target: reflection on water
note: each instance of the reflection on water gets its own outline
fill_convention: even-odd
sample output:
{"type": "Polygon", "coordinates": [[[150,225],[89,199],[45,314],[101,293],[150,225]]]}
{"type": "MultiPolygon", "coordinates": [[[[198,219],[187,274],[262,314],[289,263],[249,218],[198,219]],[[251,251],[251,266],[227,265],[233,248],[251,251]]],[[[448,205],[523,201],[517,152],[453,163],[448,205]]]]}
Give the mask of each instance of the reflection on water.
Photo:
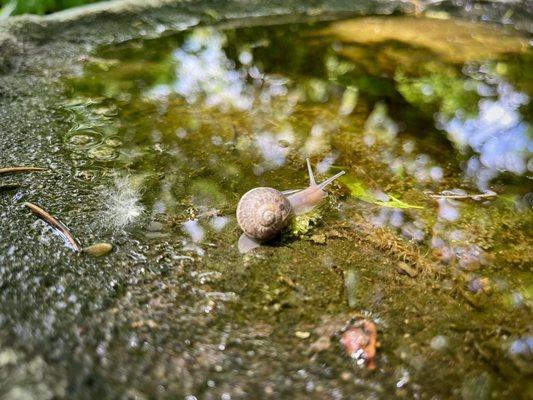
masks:
{"type": "Polygon", "coordinates": [[[491,180],[504,172],[510,172],[517,175],[533,172],[533,143],[531,127],[524,119],[519,110],[523,106],[529,104],[529,98],[526,94],[516,91],[513,86],[495,76],[485,79],[493,85],[478,85],[484,89],[483,97],[478,104],[478,112],[475,117],[461,116],[460,109],[452,119],[440,118],[440,123],[456,146],[462,150],[468,147],[476,153],[467,163],[466,174],[474,179],[479,189],[483,191],[488,190],[491,180]]]}
{"type": "MultiPolygon", "coordinates": [[[[466,60],[464,65],[455,65],[445,57],[441,60],[424,49],[397,44],[368,42],[364,46],[331,32],[323,36],[305,26],[287,28],[228,30],[201,28],[168,38],[125,45],[104,50],[102,55],[117,62],[87,65],[87,74],[72,82],[77,94],[84,93],[86,98],[68,105],[74,128],[65,140],[73,150],[73,158],[85,151],[93,161],[80,160],[80,168],[92,169],[109,160],[128,169],[128,174],[143,175],[143,203],[157,213],[177,214],[183,232],[196,252],[209,236],[226,228],[239,194],[255,186],[265,185],[287,190],[305,185],[302,160],[312,156],[320,174],[340,166],[352,170],[358,186],[369,192],[357,198],[381,204],[407,196],[425,211],[420,211],[403,202],[405,209],[359,205],[363,214],[377,226],[387,226],[406,237],[435,250],[443,262],[457,261],[462,266],[482,260],[484,252],[465,223],[480,211],[481,199],[474,196],[428,198],[426,193],[483,193],[493,188],[502,196],[526,195],[531,172],[533,144],[530,125],[523,113],[530,97],[515,88],[513,81],[521,86],[520,76],[509,75],[513,63],[520,59],[500,55],[501,61],[466,60]],[[405,62],[406,51],[419,63],[405,62]]],[[[127,209],[115,224],[123,226],[140,214],[140,205],[124,203],[137,201],[139,196],[117,197],[109,208],[127,209]]],[[[488,196],[483,202],[496,206],[488,196]]],[[[344,218],[351,218],[346,207],[344,218]]]]}
{"type": "Polygon", "coordinates": [[[206,29],[198,29],[188,36],[183,45],[172,53],[172,57],[176,64],[176,80],[170,84],[156,86],[150,91],[158,97],[174,93],[179,95],[192,105],[200,100],[208,107],[217,107],[227,112],[231,107],[242,110],[249,109],[252,104],[253,98],[244,80],[246,71],[239,71],[235,69],[235,65],[227,57],[223,50],[224,36],[212,30],[206,29]]]}
{"type": "Polygon", "coordinates": [[[392,118],[389,117],[386,105],[382,103],[378,103],[368,117],[365,123],[365,132],[366,134],[364,138],[365,143],[369,146],[373,145],[378,141],[389,144],[394,142],[399,130],[397,125],[392,118]]]}
{"type": "Polygon", "coordinates": [[[196,243],[200,242],[204,237],[205,233],[204,229],[200,226],[196,220],[190,220],[184,223],[183,224],[183,228],[185,231],[190,237],[193,242],[196,243]]]}

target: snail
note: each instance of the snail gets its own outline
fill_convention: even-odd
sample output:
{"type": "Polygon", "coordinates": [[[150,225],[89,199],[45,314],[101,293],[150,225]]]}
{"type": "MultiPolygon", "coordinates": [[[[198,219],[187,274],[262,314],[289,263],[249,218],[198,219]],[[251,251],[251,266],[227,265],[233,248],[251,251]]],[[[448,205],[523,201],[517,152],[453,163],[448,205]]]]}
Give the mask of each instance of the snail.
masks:
{"type": "Polygon", "coordinates": [[[244,253],[257,247],[278,235],[289,223],[292,217],[307,213],[322,201],[327,195],[324,188],[345,173],[342,171],[320,183],[316,183],[309,159],[306,159],[310,182],[308,187],[304,189],[281,191],[267,187],[257,187],[245,193],[241,198],[237,206],[236,216],[238,224],[243,232],[238,242],[239,252],[244,253]]]}

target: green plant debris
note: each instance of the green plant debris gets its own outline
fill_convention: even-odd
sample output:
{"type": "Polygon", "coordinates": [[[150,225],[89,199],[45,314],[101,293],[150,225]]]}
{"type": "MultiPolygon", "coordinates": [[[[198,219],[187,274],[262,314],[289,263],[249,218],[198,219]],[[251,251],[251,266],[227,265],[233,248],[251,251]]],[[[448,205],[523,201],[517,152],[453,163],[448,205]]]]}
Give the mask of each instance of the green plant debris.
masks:
{"type": "Polygon", "coordinates": [[[318,207],[308,213],[294,217],[291,221],[289,225],[288,232],[291,236],[296,237],[300,237],[305,235],[310,232],[313,227],[320,221],[321,217],[321,207],[318,207]]]}
{"type": "Polygon", "coordinates": [[[388,193],[388,201],[380,200],[375,196],[359,181],[353,175],[347,174],[339,179],[350,191],[351,195],[363,201],[383,207],[405,209],[423,209],[424,207],[417,205],[407,203],[388,193]]]}

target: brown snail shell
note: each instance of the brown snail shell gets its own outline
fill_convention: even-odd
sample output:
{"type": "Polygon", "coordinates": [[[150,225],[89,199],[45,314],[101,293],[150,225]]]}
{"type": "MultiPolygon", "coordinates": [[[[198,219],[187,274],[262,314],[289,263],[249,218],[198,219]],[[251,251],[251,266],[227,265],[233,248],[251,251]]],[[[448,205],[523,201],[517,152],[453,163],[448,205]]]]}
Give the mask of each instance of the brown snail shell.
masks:
{"type": "Polygon", "coordinates": [[[262,241],[272,238],[288,225],[292,212],[291,204],[285,195],[276,189],[265,187],[259,187],[251,190],[244,194],[237,205],[237,222],[245,234],[252,238],[262,241]]]}

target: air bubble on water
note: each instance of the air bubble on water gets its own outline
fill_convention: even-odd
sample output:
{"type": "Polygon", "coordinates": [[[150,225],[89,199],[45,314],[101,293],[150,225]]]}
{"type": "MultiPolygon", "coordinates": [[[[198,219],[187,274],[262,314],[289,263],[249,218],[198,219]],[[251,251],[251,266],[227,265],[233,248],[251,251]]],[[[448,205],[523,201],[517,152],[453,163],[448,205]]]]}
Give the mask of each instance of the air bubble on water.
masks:
{"type": "Polygon", "coordinates": [[[408,383],[410,382],[410,373],[406,370],[402,370],[401,373],[401,378],[397,381],[396,386],[398,388],[400,388],[404,386],[408,383]]]}
{"type": "Polygon", "coordinates": [[[77,131],[73,134],[68,137],[67,140],[68,144],[74,147],[79,148],[89,148],[97,144],[101,143],[102,139],[102,135],[100,133],[90,130],[84,130],[82,131],[77,131]]]}
{"type": "Polygon", "coordinates": [[[105,144],[111,147],[119,147],[122,145],[122,141],[120,138],[116,137],[109,137],[105,139],[105,144]]]}

